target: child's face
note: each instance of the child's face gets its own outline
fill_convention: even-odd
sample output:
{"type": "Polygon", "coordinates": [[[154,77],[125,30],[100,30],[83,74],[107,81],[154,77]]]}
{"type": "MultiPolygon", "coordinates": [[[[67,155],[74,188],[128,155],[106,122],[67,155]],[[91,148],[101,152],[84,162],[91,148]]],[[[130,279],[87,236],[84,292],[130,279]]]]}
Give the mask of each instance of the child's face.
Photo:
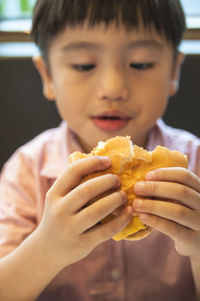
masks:
{"type": "Polygon", "coordinates": [[[62,118],[67,121],[69,126],[76,134],[85,151],[89,151],[101,140],[105,140],[116,135],[130,135],[134,143],[145,146],[149,131],[153,126],[158,118],[162,116],[165,110],[169,96],[175,94],[178,73],[182,60],[181,54],[179,54],[175,63],[172,47],[166,40],[154,32],[150,33],[141,29],[128,32],[122,26],[118,28],[113,24],[106,29],[103,25],[90,29],[86,26],[71,28],[67,27],[65,31],[61,33],[52,41],[49,51],[49,59],[50,71],[49,74],[41,57],[36,58],[35,62],[42,76],[45,96],[49,99],[55,99],[59,111],[62,118]],[[112,114],[119,119],[110,119],[112,114]],[[107,117],[107,119],[100,118],[101,115],[107,117]]]}

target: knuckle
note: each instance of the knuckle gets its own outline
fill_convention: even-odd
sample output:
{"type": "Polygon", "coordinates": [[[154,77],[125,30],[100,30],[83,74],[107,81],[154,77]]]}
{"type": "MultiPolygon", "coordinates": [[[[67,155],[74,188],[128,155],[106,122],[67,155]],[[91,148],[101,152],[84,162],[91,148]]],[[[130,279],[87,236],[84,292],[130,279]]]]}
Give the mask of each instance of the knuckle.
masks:
{"type": "Polygon", "coordinates": [[[98,215],[101,214],[100,209],[97,213],[97,210],[93,210],[89,209],[91,210],[87,210],[87,221],[94,221],[95,224],[95,222],[98,218],[98,215]]]}
{"type": "Polygon", "coordinates": [[[188,187],[187,187],[183,185],[179,185],[178,194],[181,198],[183,198],[187,197],[189,192],[188,191],[188,187]]]}
{"type": "Polygon", "coordinates": [[[116,233],[116,229],[113,225],[109,225],[109,227],[105,228],[103,232],[103,237],[108,238],[112,237],[116,233]]]}
{"type": "Polygon", "coordinates": [[[180,171],[181,175],[180,175],[182,180],[185,182],[187,182],[189,178],[189,171],[188,170],[184,168],[180,168],[180,171]]]}
{"type": "Polygon", "coordinates": [[[80,191],[79,190],[79,194],[86,196],[91,195],[92,191],[92,187],[89,185],[84,185],[80,191]]]}
{"type": "Polygon", "coordinates": [[[70,172],[70,173],[77,169],[78,161],[80,160],[78,160],[74,162],[69,164],[66,169],[66,172],[70,172]]]}
{"type": "Polygon", "coordinates": [[[63,210],[61,210],[60,206],[55,206],[55,207],[52,212],[52,215],[53,219],[59,221],[60,224],[63,219],[63,210]]]}
{"type": "Polygon", "coordinates": [[[169,227],[171,228],[169,229],[171,234],[172,234],[173,237],[180,237],[180,227],[176,227],[178,226],[174,223],[171,223],[169,227]]]}
{"type": "Polygon", "coordinates": [[[109,175],[110,177],[111,184],[115,185],[119,185],[120,184],[120,180],[118,176],[114,174],[111,174],[109,175]]]}
{"type": "Polygon", "coordinates": [[[177,209],[176,215],[179,220],[185,220],[186,219],[188,214],[185,207],[183,206],[179,206],[178,211],[177,209]]]}
{"type": "Polygon", "coordinates": [[[147,184],[148,185],[148,189],[149,191],[152,195],[156,194],[157,190],[157,186],[156,182],[152,182],[147,184]]]}
{"type": "Polygon", "coordinates": [[[77,165],[77,160],[76,162],[69,164],[66,170],[66,173],[70,175],[71,178],[74,178],[79,172],[79,168],[80,170],[78,163],[77,165]]]}
{"type": "Polygon", "coordinates": [[[86,210],[86,216],[85,214],[87,221],[90,221],[94,223],[95,224],[97,224],[104,216],[105,210],[106,209],[102,206],[97,205],[97,206],[86,207],[85,212],[86,210]]]}

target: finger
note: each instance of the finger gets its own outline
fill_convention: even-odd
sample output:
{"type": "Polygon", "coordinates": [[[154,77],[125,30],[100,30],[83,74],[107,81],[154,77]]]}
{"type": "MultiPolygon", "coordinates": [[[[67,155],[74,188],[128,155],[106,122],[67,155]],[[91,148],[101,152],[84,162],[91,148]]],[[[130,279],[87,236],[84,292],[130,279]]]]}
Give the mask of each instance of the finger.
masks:
{"type": "Polygon", "coordinates": [[[149,196],[161,198],[170,199],[178,201],[187,206],[193,209],[200,209],[200,194],[194,190],[184,185],[178,183],[166,182],[142,181],[144,182],[139,182],[135,184],[134,190],[136,194],[144,196],[149,196]]]}
{"type": "Polygon", "coordinates": [[[196,211],[181,205],[173,203],[155,200],[151,200],[145,199],[146,200],[139,199],[135,199],[133,203],[133,206],[136,211],[140,213],[148,213],[167,219],[175,222],[196,231],[200,231],[200,211],[196,211]]]}
{"type": "Polygon", "coordinates": [[[113,174],[108,174],[100,176],[88,180],[78,186],[70,192],[68,193],[66,197],[62,199],[62,203],[63,201],[67,206],[68,210],[67,208],[69,214],[73,214],[77,212],[81,209],[93,199],[97,197],[111,189],[118,188],[120,184],[120,180],[119,177],[113,174]]]}
{"type": "Polygon", "coordinates": [[[150,172],[146,174],[145,179],[147,180],[160,181],[177,182],[184,185],[188,186],[193,189],[200,193],[200,180],[197,175],[196,175],[189,170],[184,168],[172,167],[170,168],[160,168],[156,170],[150,172]]]}
{"type": "Polygon", "coordinates": [[[78,213],[76,217],[81,225],[80,231],[82,233],[90,228],[96,224],[111,213],[117,208],[127,202],[127,198],[126,194],[122,191],[118,191],[120,192],[116,192],[112,193],[105,197],[97,201],[88,207],[85,208],[78,213]]]}
{"type": "Polygon", "coordinates": [[[75,187],[78,185],[82,177],[86,175],[95,171],[99,171],[104,170],[110,166],[112,161],[108,161],[104,160],[108,157],[93,156],[92,157],[88,157],[83,159],[78,160],[68,165],[68,166],[61,176],[57,178],[57,179],[54,184],[50,190],[52,194],[60,197],[65,195],[75,187]]]}
{"type": "Polygon", "coordinates": [[[93,241],[95,245],[99,245],[98,244],[111,238],[115,235],[122,231],[128,224],[131,221],[133,213],[133,208],[130,206],[128,206],[123,209],[119,215],[115,217],[110,221],[104,224],[97,225],[88,231],[84,233],[85,236],[88,241],[93,241]]]}
{"type": "Polygon", "coordinates": [[[173,240],[177,242],[181,241],[182,242],[184,241],[188,243],[190,238],[192,241],[195,232],[194,231],[176,223],[154,215],[141,213],[139,216],[142,222],[156,230],[161,232],[169,237],[173,240]]]}

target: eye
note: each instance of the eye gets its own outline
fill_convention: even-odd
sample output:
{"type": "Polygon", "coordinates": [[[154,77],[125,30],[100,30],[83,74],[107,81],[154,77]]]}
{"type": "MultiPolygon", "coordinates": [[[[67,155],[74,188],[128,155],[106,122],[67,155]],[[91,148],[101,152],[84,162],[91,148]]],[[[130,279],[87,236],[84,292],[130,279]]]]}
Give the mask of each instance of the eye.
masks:
{"type": "Polygon", "coordinates": [[[75,64],[77,65],[72,65],[73,69],[74,69],[80,72],[86,72],[91,70],[96,67],[95,66],[94,64],[75,64]]]}
{"type": "Polygon", "coordinates": [[[130,67],[137,70],[146,70],[151,68],[155,65],[152,63],[132,63],[131,62],[130,67]]]}

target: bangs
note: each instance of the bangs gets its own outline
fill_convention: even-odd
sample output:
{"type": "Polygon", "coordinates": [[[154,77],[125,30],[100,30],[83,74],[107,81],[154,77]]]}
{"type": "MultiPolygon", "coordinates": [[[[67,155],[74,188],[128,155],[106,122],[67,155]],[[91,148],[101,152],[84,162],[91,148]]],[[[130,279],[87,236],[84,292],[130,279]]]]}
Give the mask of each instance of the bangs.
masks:
{"type": "Polygon", "coordinates": [[[33,18],[32,34],[36,42],[40,48],[44,48],[43,44],[48,38],[52,38],[66,28],[66,26],[75,27],[87,22],[89,27],[95,27],[103,22],[107,28],[113,21],[116,25],[123,24],[127,30],[136,29],[143,25],[145,29],[149,30],[153,27],[159,34],[163,34],[175,47],[180,43],[185,26],[184,14],[179,0],[58,0],[54,1],[50,0],[38,0],[35,7],[33,18]]]}

